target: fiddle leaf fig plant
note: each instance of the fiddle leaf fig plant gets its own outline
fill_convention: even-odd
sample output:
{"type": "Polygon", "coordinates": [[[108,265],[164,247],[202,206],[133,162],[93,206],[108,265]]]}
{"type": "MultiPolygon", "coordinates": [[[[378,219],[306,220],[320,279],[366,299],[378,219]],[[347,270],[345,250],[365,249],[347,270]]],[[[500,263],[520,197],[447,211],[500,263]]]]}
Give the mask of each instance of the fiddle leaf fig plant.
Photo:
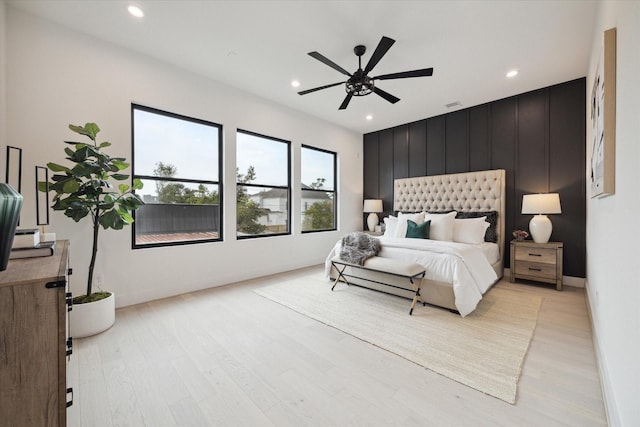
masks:
{"type": "Polygon", "coordinates": [[[140,179],[134,179],[131,185],[124,183],[130,176],[120,172],[130,167],[125,158],[111,157],[102,150],[112,145],[108,142],[97,143],[96,138],[101,129],[94,123],[87,123],[83,126],[69,125],[70,130],[91,139],[90,143],[64,141],[68,145],[64,150],[72,166],[66,166],[51,162],[46,165],[53,173],[50,182],[38,182],[39,191],[54,192],[52,210],[63,211],[65,215],[78,222],[89,215],[93,225],[93,241],[87,281],[86,295],[73,299],[75,303],[89,302],[96,299],[92,294],[92,288],[100,228],[120,230],[134,221],[132,212],[144,204],[143,200],[134,192],[144,187],[140,179]],[[114,186],[114,181],[120,181],[118,185],[114,186]]]}

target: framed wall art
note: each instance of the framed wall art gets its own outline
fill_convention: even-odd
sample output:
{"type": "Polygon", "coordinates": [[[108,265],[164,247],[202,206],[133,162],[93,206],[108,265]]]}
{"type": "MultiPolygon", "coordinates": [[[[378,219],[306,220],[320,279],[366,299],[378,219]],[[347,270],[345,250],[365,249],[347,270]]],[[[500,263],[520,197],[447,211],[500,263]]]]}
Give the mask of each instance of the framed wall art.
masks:
{"type": "Polygon", "coordinates": [[[591,94],[590,113],[592,135],[591,148],[590,181],[591,197],[601,197],[614,194],[615,190],[615,139],[616,113],[615,109],[616,99],[616,28],[612,28],[604,32],[604,39],[603,48],[595,75],[591,94]]]}
{"type": "Polygon", "coordinates": [[[35,187],[36,195],[36,225],[40,226],[49,225],[49,202],[48,185],[49,179],[47,167],[35,166],[36,188],[35,187]],[[39,182],[43,182],[47,190],[47,192],[39,191],[39,182]]]}
{"type": "Polygon", "coordinates": [[[22,149],[17,147],[7,145],[6,149],[7,149],[6,153],[5,182],[13,187],[17,192],[21,193],[22,179],[22,149]]]}

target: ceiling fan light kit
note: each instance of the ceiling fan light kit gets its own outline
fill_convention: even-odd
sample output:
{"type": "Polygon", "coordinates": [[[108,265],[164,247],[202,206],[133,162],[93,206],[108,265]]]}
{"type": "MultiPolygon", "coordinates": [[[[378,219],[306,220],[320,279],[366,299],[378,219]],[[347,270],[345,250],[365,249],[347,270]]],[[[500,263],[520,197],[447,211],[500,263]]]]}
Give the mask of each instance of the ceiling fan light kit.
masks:
{"type": "Polygon", "coordinates": [[[354,52],[358,58],[358,70],[352,74],[341,67],[318,52],[308,52],[310,56],[350,78],[348,80],[301,91],[297,94],[302,95],[344,84],[347,94],[339,108],[341,110],[346,109],[350,101],[353,96],[365,96],[371,93],[375,93],[389,102],[394,104],[401,99],[375,86],[374,80],[385,80],[405,78],[433,76],[433,68],[429,68],[369,77],[368,74],[377,64],[395,42],[393,39],[383,36],[364,69],[361,67],[362,57],[366,51],[365,45],[358,45],[354,47],[354,52]]]}

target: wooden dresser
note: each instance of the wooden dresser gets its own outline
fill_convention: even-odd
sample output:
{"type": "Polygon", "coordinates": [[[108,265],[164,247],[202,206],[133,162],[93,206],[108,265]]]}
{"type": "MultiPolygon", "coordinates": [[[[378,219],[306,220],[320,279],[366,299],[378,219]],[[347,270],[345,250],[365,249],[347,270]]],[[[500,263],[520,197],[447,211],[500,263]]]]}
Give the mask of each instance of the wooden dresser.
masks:
{"type": "Polygon", "coordinates": [[[511,258],[511,283],[517,278],[556,284],[556,290],[562,290],[563,260],[563,242],[558,242],[538,243],[528,240],[521,241],[513,240],[511,243],[511,258]]]}
{"type": "Polygon", "coordinates": [[[68,327],[67,310],[71,303],[71,295],[67,293],[68,255],[68,241],[57,241],[53,256],[10,260],[7,270],[0,272],[0,424],[7,422],[14,427],[66,426],[66,407],[71,405],[72,391],[66,388],[66,368],[67,358],[71,353],[71,341],[67,336],[68,327]]]}

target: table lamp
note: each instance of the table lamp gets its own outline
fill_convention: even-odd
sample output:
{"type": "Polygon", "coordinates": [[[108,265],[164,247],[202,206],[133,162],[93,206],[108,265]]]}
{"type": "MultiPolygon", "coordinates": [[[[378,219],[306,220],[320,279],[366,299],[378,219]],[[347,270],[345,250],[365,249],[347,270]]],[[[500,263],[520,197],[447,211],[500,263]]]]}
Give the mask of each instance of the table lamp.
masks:
{"type": "Polygon", "coordinates": [[[529,229],[534,242],[539,243],[547,243],[552,233],[552,223],[546,214],[561,214],[561,207],[558,193],[545,193],[543,194],[533,194],[523,195],[522,210],[522,214],[532,214],[536,215],[531,220],[529,224],[529,229]]]}
{"type": "Polygon", "coordinates": [[[367,219],[367,223],[369,230],[373,232],[375,228],[379,223],[379,219],[377,213],[383,212],[383,204],[382,200],[374,199],[364,199],[364,207],[363,211],[370,214],[367,219]]]}

